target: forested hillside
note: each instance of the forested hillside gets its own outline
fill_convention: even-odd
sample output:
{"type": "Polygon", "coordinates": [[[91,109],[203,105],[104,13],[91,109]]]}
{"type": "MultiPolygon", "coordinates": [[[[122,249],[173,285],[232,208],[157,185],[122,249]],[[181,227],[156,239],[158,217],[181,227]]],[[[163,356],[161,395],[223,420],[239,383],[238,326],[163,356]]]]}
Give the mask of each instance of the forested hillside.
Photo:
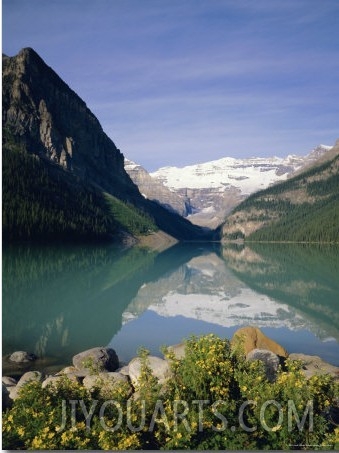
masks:
{"type": "Polygon", "coordinates": [[[225,240],[244,238],[249,240],[268,241],[331,242],[339,242],[339,144],[338,142],[331,152],[331,159],[313,167],[293,178],[252,195],[236,208],[226,221],[223,230],[223,236],[225,240]]]}
{"type": "Polygon", "coordinates": [[[3,237],[4,241],[29,240],[47,241],[56,240],[71,241],[118,238],[122,233],[143,234],[156,230],[156,226],[149,216],[140,212],[112,196],[106,196],[100,191],[85,185],[80,179],[68,174],[57,166],[47,165],[39,159],[14,146],[9,147],[8,143],[3,149],[3,237]]]}

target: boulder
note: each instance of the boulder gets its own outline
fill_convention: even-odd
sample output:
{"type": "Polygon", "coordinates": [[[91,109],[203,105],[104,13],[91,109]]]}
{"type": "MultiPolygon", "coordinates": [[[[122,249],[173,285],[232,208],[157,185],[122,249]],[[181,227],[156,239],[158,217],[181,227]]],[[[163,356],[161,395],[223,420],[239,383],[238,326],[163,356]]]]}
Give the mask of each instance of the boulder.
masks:
{"type": "Polygon", "coordinates": [[[2,379],[2,383],[7,387],[11,387],[16,385],[17,383],[17,382],[14,378],[6,376],[3,376],[2,379]]]}
{"type": "Polygon", "coordinates": [[[20,391],[22,387],[14,386],[10,387],[8,387],[9,394],[9,398],[12,400],[16,400],[19,395],[19,391],[20,391]]]}
{"type": "Polygon", "coordinates": [[[179,359],[183,359],[185,356],[185,344],[183,343],[178,343],[180,344],[173,345],[168,347],[168,351],[174,354],[175,358],[181,360],[179,359]]]}
{"type": "Polygon", "coordinates": [[[286,358],[288,355],[287,351],[280,345],[266,336],[262,332],[259,328],[249,326],[247,327],[243,327],[237,330],[234,334],[232,338],[231,343],[232,347],[236,347],[240,344],[242,344],[246,355],[254,349],[263,349],[268,350],[280,357],[286,358]]]}
{"type": "Polygon", "coordinates": [[[118,372],[123,375],[128,376],[129,376],[129,369],[128,365],[126,365],[122,367],[117,370],[117,372],[118,372]]]}
{"type": "Polygon", "coordinates": [[[25,351],[17,351],[13,353],[12,353],[9,358],[10,361],[18,363],[25,363],[33,361],[37,359],[37,358],[34,353],[29,353],[25,351]]]}
{"type": "Polygon", "coordinates": [[[58,372],[53,375],[56,376],[66,376],[71,377],[69,376],[74,376],[78,378],[83,378],[88,375],[91,374],[91,371],[87,369],[78,370],[78,369],[73,366],[69,366],[64,368],[58,372]]]}
{"type": "Polygon", "coordinates": [[[10,393],[6,386],[3,383],[2,385],[2,406],[3,410],[10,407],[12,403],[12,399],[10,397],[10,393]]]}
{"type": "MultiPolygon", "coordinates": [[[[86,376],[83,380],[83,386],[91,392],[92,392],[96,389],[99,389],[99,394],[103,397],[109,398],[112,393],[116,387],[123,383],[128,383],[129,381],[128,377],[120,373],[116,372],[105,372],[95,375],[90,375],[86,376]]],[[[130,393],[132,393],[132,388],[130,388],[130,393]]]]}
{"type": "Polygon", "coordinates": [[[82,352],[78,354],[73,357],[73,363],[74,367],[81,371],[85,370],[91,373],[95,374],[99,372],[106,371],[115,371],[119,366],[119,359],[114,349],[102,347],[97,347],[82,352]]]}
{"type": "Polygon", "coordinates": [[[42,382],[43,378],[43,374],[41,372],[37,371],[30,371],[25,373],[24,373],[17,383],[17,385],[13,386],[13,385],[8,387],[9,393],[9,397],[13,400],[14,400],[19,396],[19,392],[23,386],[29,383],[30,382],[42,382]]]}
{"type": "Polygon", "coordinates": [[[339,380],[339,367],[330,364],[321,359],[319,356],[308,355],[299,353],[293,353],[289,355],[289,359],[296,360],[300,360],[302,363],[302,368],[305,375],[308,379],[314,375],[330,374],[337,380],[339,380]]]}
{"type": "Polygon", "coordinates": [[[258,360],[264,363],[266,376],[269,381],[273,383],[276,379],[277,373],[280,362],[279,357],[271,351],[263,349],[254,349],[248,353],[246,357],[246,361],[253,361],[258,360]]]}
{"type": "Polygon", "coordinates": [[[44,377],[42,373],[38,371],[31,371],[24,373],[17,383],[17,387],[20,388],[24,385],[28,383],[33,381],[36,382],[42,382],[42,381],[44,377]]]}
{"type": "Polygon", "coordinates": [[[60,375],[65,375],[75,373],[79,371],[73,366],[69,366],[67,367],[66,367],[61,370],[56,374],[60,375]]]}
{"type": "MultiPolygon", "coordinates": [[[[164,384],[170,376],[170,370],[169,363],[165,360],[158,357],[152,356],[148,356],[146,360],[147,365],[150,369],[153,376],[154,376],[158,379],[160,384],[164,384]]],[[[142,365],[142,360],[139,358],[133,358],[129,364],[129,376],[134,387],[139,384],[138,383],[141,373],[142,365]]]]}
{"type": "Polygon", "coordinates": [[[70,375],[65,375],[51,376],[47,377],[42,383],[42,388],[45,388],[50,385],[50,386],[55,387],[66,379],[67,379],[74,382],[79,382],[79,380],[77,376],[69,374],[70,375]]]}

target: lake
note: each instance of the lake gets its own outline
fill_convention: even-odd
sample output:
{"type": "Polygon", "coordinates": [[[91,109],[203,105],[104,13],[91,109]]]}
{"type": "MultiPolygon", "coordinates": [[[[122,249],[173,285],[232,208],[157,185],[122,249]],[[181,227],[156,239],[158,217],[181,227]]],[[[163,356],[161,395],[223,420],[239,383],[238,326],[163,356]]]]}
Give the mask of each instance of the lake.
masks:
{"type": "MultiPolygon", "coordinates": [[[[219,244],[191,243],[177,245],[161,253],[139,248],[125,249],[115,246],[6,246],[3,251],[3,356],[19,349],[33,352],[40,358],[31,368],[57,369],[71,362],[72,355],[92,347],[109,345],[116,350],[121,361],[126,362],[135,356],[140,346],[146,347],[153,354],[160,355],[161,346],[177,343],[193,334],[213,333],[229,339],[240,326],[255,325],[289,351],[318,355],[335,365],[339,365],[339,251],[337,246],[290,244],[254,244],[250,246],[223,247],[219,244]]],[[[4,373],[12,368],[4,361],[4,373]]]]}

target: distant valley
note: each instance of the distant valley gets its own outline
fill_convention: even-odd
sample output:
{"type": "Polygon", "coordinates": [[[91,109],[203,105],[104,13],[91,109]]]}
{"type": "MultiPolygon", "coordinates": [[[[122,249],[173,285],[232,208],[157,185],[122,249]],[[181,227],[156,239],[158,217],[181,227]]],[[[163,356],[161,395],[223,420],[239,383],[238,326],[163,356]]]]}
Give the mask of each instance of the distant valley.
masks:
{"type": "Polygon", "coordinates": [[[192,165],[180,168],[176,167],[164,167],[150,174],[140,165],[125,159],[125,169],[145,197],[156,201],[166,207],[188,218],[192,223],[211,228],[217,228],[231,211],[251,194],[287,179],[297,172],[307,168],[332,149],[332,146],[320,145],[305,156],[289,155],[285,158],[278,157],[239,159],[229,157],[200,164],[192,165]]]}

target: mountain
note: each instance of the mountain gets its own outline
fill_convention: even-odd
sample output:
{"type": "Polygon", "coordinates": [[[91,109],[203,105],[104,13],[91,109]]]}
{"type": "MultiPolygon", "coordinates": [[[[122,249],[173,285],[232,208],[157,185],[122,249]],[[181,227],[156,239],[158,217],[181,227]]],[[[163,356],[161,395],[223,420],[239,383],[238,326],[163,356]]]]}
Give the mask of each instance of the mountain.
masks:
{"type": "Polygon", "coordinates": [[[124,156],[102,129],[98,120],[79,97],[40,57],[33,49],[25,48],[15,57],[3,56],[3,214],[3,231],[5,240],[42,239],[73,239],[113,237],[117,238],[125,234],[145,234],[158,228],[178,239],[191,239],[205,237],[206,231],[196,227],[178,215],[171,213],[157,204],[143,197],[124,169],[124,156]]]}
{"type": "Polygon", "coordinates": [[[149,173],[140,165],[130,160],[125,158],[124,168],[134,183],[138,186],[139,190],[144,197],[158,203],[167,209],[176,213],[184,217],[186,217],[188,213],[188,207],[182,197],[168,188],[166,186],[156,179],[151,177],[149,173]]]}
{"type": "Polygon", "coordinates": [[[328,154],[322,156],[316,163],[284,182],[275,185],[265,190],[257,192],[249,197],[237,207],[227,219],[222,228],[222,235],[225,240],[244,238],[251,240],[270,241],[330,242],[339,242],[339,139],[328,154]]]}
{"type": "Polygon", "coordinates": [[[332,147],[324,145],[320,145],[305,156],[289,155],[285,158],[274,157],[268,158],[257,158],[239,159],[227,157],[221,159],[200,164],[187,166],[182,168],[172,167],[161,168],[150,175],[155,179],[161,182],[173,192],[181,196],[189,208],[190,215],[188,215],[189,220],[196,224],[215,228],[223,222],[225,218],[232,210],[236,206],[251,194],[266,188],[275,183],[285,180],[295,172],[312,164],[329,151],[332,147]]]}

